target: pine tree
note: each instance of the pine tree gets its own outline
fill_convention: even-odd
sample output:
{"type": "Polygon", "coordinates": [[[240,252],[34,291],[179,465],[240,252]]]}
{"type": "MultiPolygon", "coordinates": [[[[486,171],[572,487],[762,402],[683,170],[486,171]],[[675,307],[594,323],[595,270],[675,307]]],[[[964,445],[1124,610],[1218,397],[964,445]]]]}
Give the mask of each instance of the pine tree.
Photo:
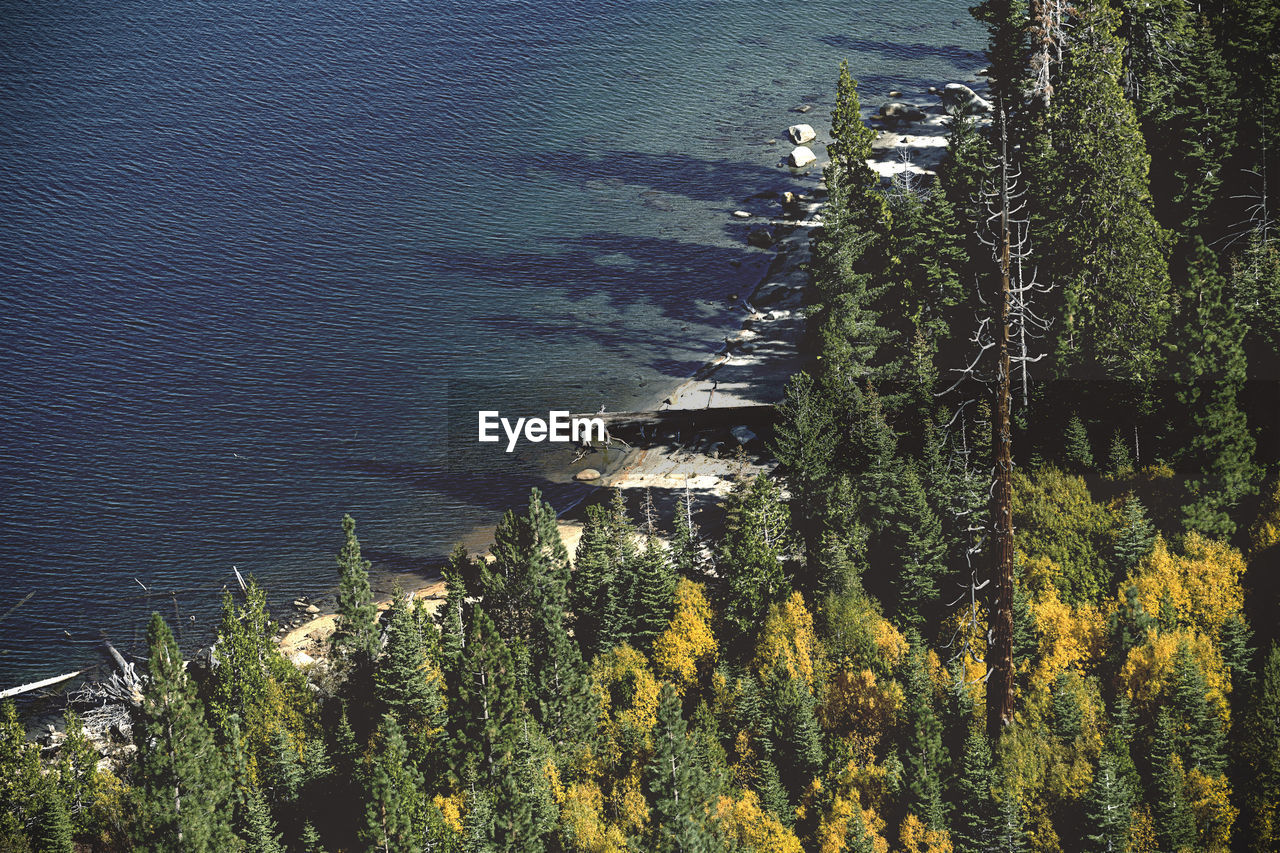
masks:
{"type": "Polygon", "coordinates": [[[1276,850],[1280,843],[1280,646],[1273,644],[1265,660],[1256,689],[1245,711],[1238,737],[1238,763],[1249,782],[1241,786],[1243,829],[1239,837],[1247,840],[1247,850],[1259,852],[1276,850]]]}
{"type": "Polygon", "coordinates": [[[486,610],[502,635],[510,640],[524,639],[529,636],[534,619],[544,605],[558,607],[562,612],[568,610],[570,571],[569,558],[559,533],[554,509],[542,499],[541,492],[535,488],[531,490],[526,513],[520,516],[508,510],[494,532],[495,541],[491,550],[494,560],[482,567],[480,584],[486,610]]]}
{"type": "Polygon", "coordinates": [[[436,611],[435,618],[440,631],[440,644],[441,664],[448,683],[456,683],[455,675],[460,664],[465,646],[467,588],[464,578],[475,567],[465,548],[459,543],[451,554],[443,572],[446,594],[444,602],[436,611]]]}
{"type": "Polygon", "coordinates": [[[141,850],[181,853],[221,853],[233,844],[229,807],[231,782],[223,756],[218,749],[172,633],[159,613],[154,613],[148,630],[149,678],[133,730],[138,752],[135,782],[137,794],[136,847],[141,850]]]}
{"type": "Polygon", "coordinates": [[[913,467],[904,467],[894,501],[891,516],[889,537],[892,544],[894,565],[898,570],[898,576],[892,586],[897,591],[895,613],[897,623],[909,628],[919,628],[934,621],[932,617],[940,611],[939,584],[945,572],[945,548],[942,539],[940,523],[930,508],[920,479],[913,467]]]}
{"type": "Polygon", "coordinates": [[[247,793],[246,830],[244,835],[246,853],[285,853],[285,849],[281,842],[282,835],[276,832],[276,826],[265,797],[260,789],[254,787],[247,793]]]}
{"type": "Polygon", "coordinates": [[[784,402],[779,406],[775,435],[774,452],[786,472],[785,477],[792,495],[791,502],[795,517],[801,522],[798,531],[804,542],[809,565],[817,565],[824,531],[821,522],[826,511],[838,438],[831,402],[821,393],[817,384],[805,371],[792,376],[786,386],[784,402]]]}
{"type": "Polygon", "coordinates": [[[59,752],[57,767],[58,786],[77,835],[89,831],[93,807],[103,788],[104,780],[96,765],[101,757],[90,741],[79,718],[70,707],[64,711],[64,725],[65,739],[59,752]]]}
{"type": "Polygon", "coordinates": [[[1188,853],[1195,848],[1197,839],[1195,819],[1186,795],[1186,782],[1183,762],[1177,751],[1177,736],[1174,719],[1167,710],[1161,710],[1156,719],[1151,751],[1153,784],[1151,793],[1156,831],[1162,849],[1175,853],[1188,853]]]}
{"type": "Polygon", "coordinates": [[[403,735],[394,715],[385,714],[377,730],[364,775],[365,822],[361,835],[371,849],[392,853],[416,853],[421,850],[421,836],[414,824],[414,818],[420,810],[422,802],[422,781],[409,756],[403,735]]]}
{"type": "Polygon", "coordinates": [[[43,787],[38,746],[27,741],[25,729],[18,717],[13,700],[5,700],[0,703],[0,845],[0,849],[10,848],[16,851],[23,850],[29,842],[25,827],[34,820],[34,805],[31,801],[31,793],[43,787]]]}
{"type": "Polygon", "coordinates": [[[475,757],[486,780],[498,779],[504,773],[514,751],[515,726],[522,705],[511,650],[484,609],[477,604],[473,612],[471,632],[463,662],[459,687],[459,703],[456,753],[459,757],[458,767],[468,755],[475,757]]]}
{"type": "Polygon", "coordinates": [[[63,794],[46,781],[39,789],[28,792],[34,803],[35,821],[31,831],[31,845],[34,853],[73,853],[73,828],[63,794]]]}
{"type": "Polygon", "coordinates": [[[645,849],[658,853],[702,853],[709,849],[708,834],[704,822],[685,721],[681,715],[679,696],[670,684],[664,684],[661,690],[653,736],[654,750],[645,772],[648,789],[651,795],[650,836],[645,849]]]}
{"type": "Polygon", "coordinates": [[[1086,800],[1086,853],[1122,853],[1128,849],[1130,829],[1132,818],[1133,793],[1118,770],[1116,756],[1105,750],[1100,757],[1098,768],[1086,800]]]}
{"type": "Polygon", "coordinates": [[[1263,229],[1251,234],[1248,245],[1231,267],[1229,302],[1239,313],[1244,329],[1243,343],[1247,359],[1249,378],[1272,379],[1280,378],[1280,242],[1263,229]]]}
{"type": "Polygon", "coordinates": [[[1133,461],[1129,451],[1129,444],[1122,431],[1118,428],[1113,434],[1109,448],[1108,461],[1108,472],[1114,479],[1122,479],[1132,476],[1134,472],[1133,461]]]}
{"type": "Polygon", "coordinates": [[[673,533],[671,541],[670,558],[673,567],[678,575],[695,580],[703,580],[707,569],[706,560],[703,553],[704,545],[698,526],[694,518],[694,505],[687,481],[683,494],[678,500],[673,519],[673,533]]]}
{"type": "Polygon", "coordinates": [[[574,570],[570,584],[570,603],[574,616],[574,633],[585,659],[590,659],[619,641],[625,641],[622,622],[625,603],[620,586],[626,567],[637,557],[631,528],[620,491],[615,491],[610,505],[592,505],[587,508],[587,517],[577,550],[574,570]]]}
{"type": "Polygon", "coordinates": [[[362,558],[360,544],[355,532],[355,520],[348,514],[343,517],[342,523],[344,542],[337,556],[339,583],[337,606],[338,616],[330,642],[333,653],[338,660],[357,667],[367,667],[376,659],[380,644],[380,632],[377,625],[378,614],[369,580],[370,562],[362,558]]]}
{"type": "Polygon", "coordinates": [[[723,580],[723,618],[736,637],[751,637],[759,627],[761,614],[767,613],[770,605],[781,601],[788,591],[786,562],[792,551],[788,511],[774,482],[762,473],[748,483],[740,484],[726,501],[726,530],[720,544],[717,566],[723,580]]]}
{"type": "Polygon", "coordinates": [[[911,811],[919,815],[930,829],[941,830],[946,829],[946,809],[942,796],[942,781],[945,770],[946,755],[942,743],[942,727],[933,706],[932,687],[927,668],[925,646],[918,633],[913,631],[908,638],[909,648],[905,685],[906,727],[903,755],[911,811]]]}
{"type": "Polygon", "coordinates": [[[1127,47],[1125,90],[1134,103],[1151,156],[1151,186],[1155,212],[1163,225],[1187,235],[1197,232],[1222,183],[1222,165],[1234,145],[1239,104],[1231,79],[1208,22],[1194,6],[1174,0],[1121,1],[1124,18],[1119,34],[1127,47]]]}
{"type": "Polygon", "coordinates": [[[544,730],[560,749],[586,741],[592,732],[597,720],[596,703],[578,647],[568,635],[564,615],[553,606],[547,606],[535,626],[535,644],[539,651],[534,660],[534,703],[538,718],[544,730]]]}
{"type": "Polygon", "coordinates": [[[1179,645],[1173,659],[1172,687],[1168,705],[1174,725],[1174,748],[1182,758],[1185,769],[1198,769],[1207,776],[1221,775],[1226,768],[1225,737],[1221,721],[1208,701],[1209,683],[1185,641],[1179,645]]]}
{"type": "Polygon", "coordinates": [[[1125,497],[1123,511],[1123,522],[1114,546],[1114,555],[1118,568],[1122,573],[1134,569],[1142,558],[1151,552],[1156,536],[1154,527],[1148,519],[1145,508],[1137,496],[1131,493],[1125,497]]]}
{"type": "Polygon", "coordinates": [[[1057,324],[1059,366],[1077,376],[1146,381],[1153,379],[1160,360],[1158,344],[1163,338],[1171,305],[1167,258],[1167,235],[1154,218],[1148,180],[1150,160],[1132,104],[1125,98],[1121,85],[1123,45],[1115,34],[1120,16],[1102,0],[1075,7],[1078,15],[1072,26],[1074,48],[1068,53],[1044,133],[1031,158],[1036,232],[1046,256],[1045,279],[1056,284],[1064,301],[1062,321],[1057,324]]]}
{"type": "Polygon", "coordinates": [[[654,640],[668,625],[672,617],[674,602],[675,574],[671,566],[668,553],[656,537],[649,536],[643,550],[629,567],[632,578],[627,585],[633,592],[628,621],[630,626],[629,635],[630,642],[638,648],[647,649],[651,647],[654,640]]]}
{"type": "Polygon", "coordinates": [[[1182,511],[1185,527],[1219,538],[1228,538],[1236,528],[1231,514],[1241,499],[1255,491],[1256,471],[1253,462],[1255,442],[1238,402],[1246,377],[1246,364],[1242,344],[1244,333],[1236,310],[1227,297],[1223,278],[1218,273],[1216,260],[1208,249],[1197,239],[1192,250],[1186,274],[1183,308],[1178,318],[1177,349],[1179,367],[1176,376],[1178,404],[1191,413],[1191,433],[1176,463],[1187,471],[1186,496],[1182,511]]]}
{"type": "Polygon", "coordinates": [[[443,729],[446,715],[440,672],[428,661],[421,630],[408,606],[403,593],[397,590],[386,616],[386,647],[374,670],[374,682],[377,695],[386,712],[392,713],[403,726],[431,731],[443,729]]]}
{"type": "Polygon", "coordinates": [[[996,810],[991,794],[993,781],[991,749],[985,733],[979,726],[971,726],[965,742],[961,766],[957,781],[957,813],[953,824],[952,833],[957,853],[984,853],[990,847],[996,810]]]}
{"type": "Polygon", "coordinates": [[[1082,421],[1078,415],[1073,414],[1067,423],[1064,436],[1063,457],[1067,465],[1068,469],[1078,474],[1082,474],[1092,471],[1094,464],[1094,458],[1087,431],[1082,421]]]}
{"type": "Polygon", "coordinates": [[[797,801],[801,793],[821,769],[825,758],[822,742],[822,732],[816,716],[816,703],[810,687],[801,676],[790,674],[780,659],[768,679],[770,706],[770,740],[772,744],[772,755],[782,782],[793,802],[797,801]]]}

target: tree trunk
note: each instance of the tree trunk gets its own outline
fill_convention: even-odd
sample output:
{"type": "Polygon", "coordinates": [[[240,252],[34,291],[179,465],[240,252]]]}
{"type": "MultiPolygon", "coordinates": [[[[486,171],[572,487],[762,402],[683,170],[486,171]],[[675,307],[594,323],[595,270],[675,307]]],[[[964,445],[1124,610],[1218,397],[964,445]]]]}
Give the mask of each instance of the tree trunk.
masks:
{"type": "Polygon", "coordinates": [[[995,413],[992,423],[993,454],[995,462],[995,485],[992,495],[992,521],[994,537],[993,574],[997,581],[995,600],[989,618],[991,645],[987,657],[989,669],[987,704],[989,733],[995,738],[1013,719],[1012,603],[1013,587],[1013,544],[1012,499],[1010,314],[1011,286],[1010,168],[1007,139],[1007,115],[1003,98],[998,98],[997,105],[1000,140],[1000,193],[1001,233],[1000,260],[1001,287],[1000,314],[997,335],[999,347],[995,413]]]}

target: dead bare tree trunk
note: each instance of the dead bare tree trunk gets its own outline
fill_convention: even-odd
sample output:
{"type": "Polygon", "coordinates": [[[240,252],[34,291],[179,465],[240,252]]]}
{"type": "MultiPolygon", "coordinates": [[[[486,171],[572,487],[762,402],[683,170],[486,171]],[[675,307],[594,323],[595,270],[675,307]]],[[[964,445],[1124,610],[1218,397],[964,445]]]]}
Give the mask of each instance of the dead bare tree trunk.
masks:
{"type": "Polygon", "coordinates": [[[999,160],[1000,249],[999,254],[1001,290],[999,327],[997,333],[998,350],[992,435],[995,474],[992,520],[994,539],[992,576],[997,579],[995,600],[990,613],[989,629],[992,642],[987,661],[989,668],[987,707],[989,732],[994,737],[1013,720],[1013,662],[1012,651],[1013,617],[1012,597],[1013,593],[1012,451],[1010,325],[1012,291],[1011,276],[1012,237],[1010,219],[1012,200],[1010,165],[1008,153],[1006,105],[1001,97],[996,105],[1000,147],[999,160]]]}

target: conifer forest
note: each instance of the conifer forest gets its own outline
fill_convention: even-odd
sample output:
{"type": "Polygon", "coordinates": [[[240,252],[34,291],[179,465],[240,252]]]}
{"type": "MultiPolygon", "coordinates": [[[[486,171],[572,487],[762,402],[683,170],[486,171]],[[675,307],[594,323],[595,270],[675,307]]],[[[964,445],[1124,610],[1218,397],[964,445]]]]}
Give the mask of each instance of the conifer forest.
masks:
{"type": "Polygon", "coordinates": [[[867,165],[872,138],[848,69],[839,68],[822,225],[814,234],[806,369],[792,377],[768,445],[778,467],[737,485],[710,536],[678,494],[637,510],[615,493],[590,505],[575,553],[562,544],[554,510],[536,490],[498,524],[487,558],[457,549],[445,568],[446,598],[433,612],[400,596],[380,614],[352,518],[336,528],[338,619],[323,663],[301,669],[282,656],[263,588],[226,593],[212,666],[186,665],[165,617],[153,615],[128,717],[135,751],[127,762],[102,766],[70,709],[65,742],[52,758],[30,741],[12,703],[0,710],[0,851],[396,851],[858,853],[1173,853],[1280,850],[1280,231],[1280,4],[1272,0],[984,0],[971,11],[988,31],[988,115],[951,114],[947,154],[936,181],[882,183],[867,165]]]}

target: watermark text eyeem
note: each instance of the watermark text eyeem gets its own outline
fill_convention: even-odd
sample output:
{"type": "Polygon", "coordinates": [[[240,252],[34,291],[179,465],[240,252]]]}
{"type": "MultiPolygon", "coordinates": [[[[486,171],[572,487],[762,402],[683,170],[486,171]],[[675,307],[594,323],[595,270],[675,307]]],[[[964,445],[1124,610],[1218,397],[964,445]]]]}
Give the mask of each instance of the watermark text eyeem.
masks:
{"type": "Polygon", "coordinates": [[[525,440],[534,443],[547,442],[581,444],[606,441],[606,427],[601,417],[572,417],[567,410],[550,410],[546,419],[535,417],[528,418],[520,417],[513,422],[509,419],[501,416],[497,410],[480,410],[478,414],[478,442],[500,443],[499,426],[507,439],[506,452],[513,452],[522,435],[525,440]]]}

